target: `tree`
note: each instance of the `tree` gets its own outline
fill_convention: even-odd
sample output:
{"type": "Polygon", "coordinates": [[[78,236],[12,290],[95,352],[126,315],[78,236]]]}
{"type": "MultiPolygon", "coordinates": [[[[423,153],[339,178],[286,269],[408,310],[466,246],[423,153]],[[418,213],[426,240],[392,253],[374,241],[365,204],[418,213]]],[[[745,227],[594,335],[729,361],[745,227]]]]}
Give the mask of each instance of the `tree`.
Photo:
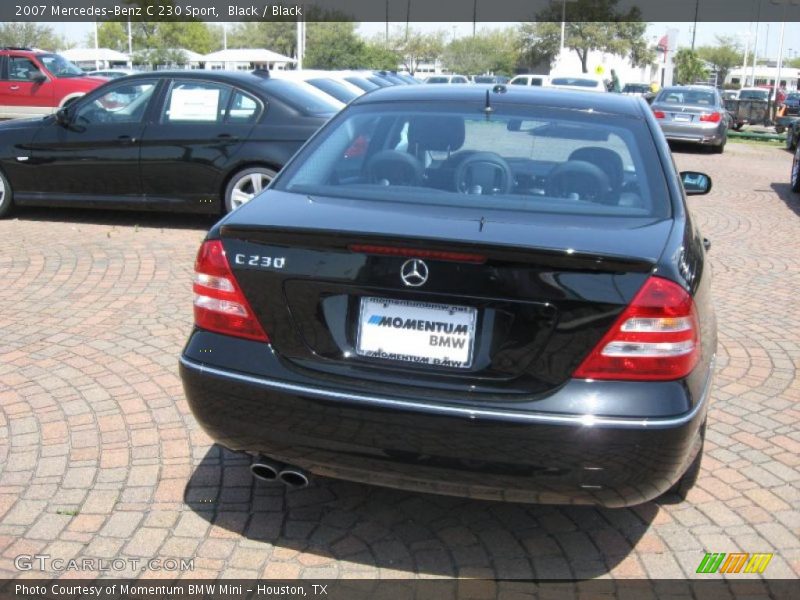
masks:
{"type": "MultiPolygon", "coordinates": [[[[156,66],[161,64],[182,63],[184,59],[181,48],[204,54],[221,47],[221,32],[218,28],[199,21],[179,22],[152,22],[133,22],[131,26],[132,40],[134,51],[133,63],[156,66]]],[[[104,22],[98,25],[98,43],[100,47],[110,48],[122,52],[128,52],[128,39],[127,24],[118,22],[104,22]]],[[[86,40],[88,46],[94,46],[94,37],[92,33],[86,40]]]]}
{"type": "Polygon", "coordinates": [[[788,66],[792,68],[796,68],[800,69],[800,57],[795,57],[788,61],[788,66]]]}
{"type": "Polygon", "coordinates": [[[8,46],[17,47],[25,47],[38,48],[48,50],[54,50],[62,48],[66,45],[63,39],[55,33],[51,27],[34,23],[22,22],[8,22],[4,23],[0,23],[0,47],[8,46]]]}
{"type": "Polygon", "coordinates": [[[445,49],[442,55],[442,62],[449,71],[471,74],[493,73],[504,74],[512,74],[518,61],[518,51],[513,30],[483,31],[474,36],[460,38],[452,41],[445,49]]]}
{"type": "Polygon", "coordinates": [[[740,45],[733,36],[718,36],[716,38],[716,45],[699,47],[696,52],[697,56],[702,60],[711,65],[712,69],[718,73],[718,81],[723,82],[732,68],[743,64],[743,53],[740,45]]]}
{"type": "Polygon", "coordinates": [[[675,82],[679,84],[690,84],[696,81],[702,80],[707,77],[707,71],[704,63],[698,56],[697,52],[687,48],[681,48],[675,55],[675,82]]]}
{"type": "MultiPolygon", "coordinates": [[[[228,35],[228,48],[266,48],[287,56],[296,56],[296,23],[286,21],[259,21],[257,22],[244,22],[236,25],[228,35]]],[[[307,23],[307,31],[313,28],[313,23],[307,23]]]]}
{"type": "Polygon", "coordinates": [[[391,38],[389,46],[399,57],[406,70],[413,76],[421,62],[433,62],[442,56],[444,45],[444,32],[440,31],[425,33],[412,29],[406,34],[398,29],[391,38]]]}
{"type": "MultiPolygon", "coordinates": [[[[650,49],[645,38],[647,24],[642,22],[640,11],[635,6],[624,12],[617,11],[618,0],[576,0],[566,4],[565,46],[577,53],[584,73],[588,72],[588,58],[591,51],[598,51],[623,56],[629,56],[634,67],[649,64],[655,59],[655,52],[650,49]]],[[[560,0],[551,2],[549,7],[537,15],[536,23],[522,24],[519,35],[523,53],[529,60],[534,57],[543,58],[552,62],[559,51],[563,4],[560,0]]]]}
{"type": "Polygon", "coordinates": [[[306,23],[306,50],[304,58],[304,67],[324,69],[339,69],[360,68],[363,57],[365,44],[363,40],[356,35],[354,23],[350,22],[336,23],[306,23]]]}
{"type": "Polygon", "coordinates": [[[374,40],[365,42],[362,52],[362,68],[381,70],[396,70],[401,61],[399,55],[385,44],[383,40],[374,40]]]}
{"type": "MultiPolygon", "coordinates": [[[[112,49],[121,52],[128,52],[128,42],[127,25],[120,22],[105,22],[98,25],[98,43],[99,47],[112,49]]],[[[85,43],[87,47],[94,47],[94,33],[89,33],[86,38],[85,43]]]]}

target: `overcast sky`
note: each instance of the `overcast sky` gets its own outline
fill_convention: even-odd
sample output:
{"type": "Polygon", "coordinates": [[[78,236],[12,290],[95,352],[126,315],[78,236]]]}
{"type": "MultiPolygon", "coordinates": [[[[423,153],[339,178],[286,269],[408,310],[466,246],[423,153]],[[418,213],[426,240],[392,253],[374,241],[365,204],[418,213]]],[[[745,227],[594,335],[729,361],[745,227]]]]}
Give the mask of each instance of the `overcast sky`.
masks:
{"type": "MultiPolygon", "coordinates": [[[[738,36],[743,44],[749,28],[751,32],[751,49],[756,27],[754,23],[724,23],[702,22],[697,25],[696,46],[714,44],[716,35],[725,35],[738,36]]],[[[765,53],[771,58],[777,58],[780,34],[780,23],[761,23],[758,35],[758,52],[761,58],[765,53]]],[[[681,23],[651,23],[648,28],[648,37],[658,40],[669,28],[679,29],[679,46],[691,46],[693,23],[681,23]]],[[[78,44],[83,44],[87,35],[93,31],[93,23],[50,23],[55,31],[78,44]]],[[[442,30],[455,37],[471,35],[473,26],[471,22],[462,23],[411,23],[412,27],[419,30],[428,31],[442,30]]],[[[784,41],[784,57],[800,56],[800,22],[786,23],[784,41]]],[[[359,24],[359,32],[366,37],[385,34],[385,22],[372,22],[359,24]]],[[[515,25],[511,23],[477,23],[478,30],[486,28],[501,28],[515,25]]],[[[405,27],[404,23],[390,23],[390,32],[393,28],[405,27]]]]}

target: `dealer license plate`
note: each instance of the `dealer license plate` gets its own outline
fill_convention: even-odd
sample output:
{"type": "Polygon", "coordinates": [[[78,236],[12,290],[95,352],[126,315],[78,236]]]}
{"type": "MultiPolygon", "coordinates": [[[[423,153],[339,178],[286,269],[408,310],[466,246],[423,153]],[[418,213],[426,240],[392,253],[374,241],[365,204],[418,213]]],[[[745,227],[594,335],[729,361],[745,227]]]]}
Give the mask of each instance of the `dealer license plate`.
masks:
{"type": "Polygon", "coordinates": [[[408,362],[416,364],[466,369],[472,366],[477,309],[469,307],[365,297],[361,301],[356,352],[361,356],[408,362]]]}

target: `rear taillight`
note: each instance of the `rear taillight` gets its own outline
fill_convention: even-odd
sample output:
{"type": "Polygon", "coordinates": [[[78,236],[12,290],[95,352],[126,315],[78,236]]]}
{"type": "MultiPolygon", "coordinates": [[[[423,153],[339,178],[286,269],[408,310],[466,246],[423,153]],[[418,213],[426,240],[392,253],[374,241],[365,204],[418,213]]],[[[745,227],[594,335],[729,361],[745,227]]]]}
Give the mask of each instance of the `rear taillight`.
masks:
{"type": "Polygon", "coordinates": [[[268,337],[257,320],[244,295],[239,287],[227,261],[222,243],[218,240],[205,241],[198,252],[195,267],[194,290],[194,309],[195,325],[200,328],[219,333],[261,341],[268,342],[268,337]]]}
{"type": "Polygon", "coordinates": [[[608,332],[573,374],[574,378],[613,380],[672,380],[684,377],[691,372],[699,360],[700,346],[698,317],[693,299],[686,291],[674,282],[658,277],[651,277],[639,291],[608,332]]]}
{"type": "Polygon", "coordinates": [[[711,113],[704,113],[699,116],[699,121],[704,122],[709,122],[716,123],[720,122],[721,118],[721,113],[717,112],[711,113]]]}
{"type": "Polygon", "coordinates": [[[666,116],[664,112],[659,110],[654,110],[653,112],[654,116],[658,119],[664,119],[666,116]]]}

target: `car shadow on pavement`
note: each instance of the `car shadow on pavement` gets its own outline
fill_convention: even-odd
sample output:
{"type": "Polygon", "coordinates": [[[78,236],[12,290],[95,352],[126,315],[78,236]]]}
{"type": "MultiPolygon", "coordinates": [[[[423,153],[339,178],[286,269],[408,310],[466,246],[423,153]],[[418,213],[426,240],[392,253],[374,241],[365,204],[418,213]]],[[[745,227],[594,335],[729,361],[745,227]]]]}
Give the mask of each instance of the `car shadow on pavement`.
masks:
{"type": "Polygon", "coordinates": [[[185,213],[171,213],[151,211],[138,211],[37,207],[16,207],[11,217],[20,221],[33,222],[50,222],[147,228],[164,229],[194,229],[206,231],[219,219],[219,215],[208,215],[185,213]]]}
{"type": "MultiPolygon", "coordinates": [[[[648,530],[660,509],[655,502],[628,509],[513,504],[413,493],[315,477],[305,489],[290,489],[282,484],[256,481],[249,472],[250,458],[213,445],[195,469],[184,491],[184,502],[204,520],[239,537],[272,545],[272,550],[264,553],[269,561],[295,561],[304,577],[357,577],[381,568],[380,577],[393,577],[387,570],[436,576],[469,576],[516,579],[549,578],[593,578],[607,574],[628,557],[648,530]]],[[[635,559],[620,567],[620,576],[645,577],[635,559]]]]}
{"type": "Polygon", "coordinates": [[[779,197],[796,215],[800,216],[800,194],[792,192],[790,183],[772,183],[770,186],[772,189],[779,197]]]}

